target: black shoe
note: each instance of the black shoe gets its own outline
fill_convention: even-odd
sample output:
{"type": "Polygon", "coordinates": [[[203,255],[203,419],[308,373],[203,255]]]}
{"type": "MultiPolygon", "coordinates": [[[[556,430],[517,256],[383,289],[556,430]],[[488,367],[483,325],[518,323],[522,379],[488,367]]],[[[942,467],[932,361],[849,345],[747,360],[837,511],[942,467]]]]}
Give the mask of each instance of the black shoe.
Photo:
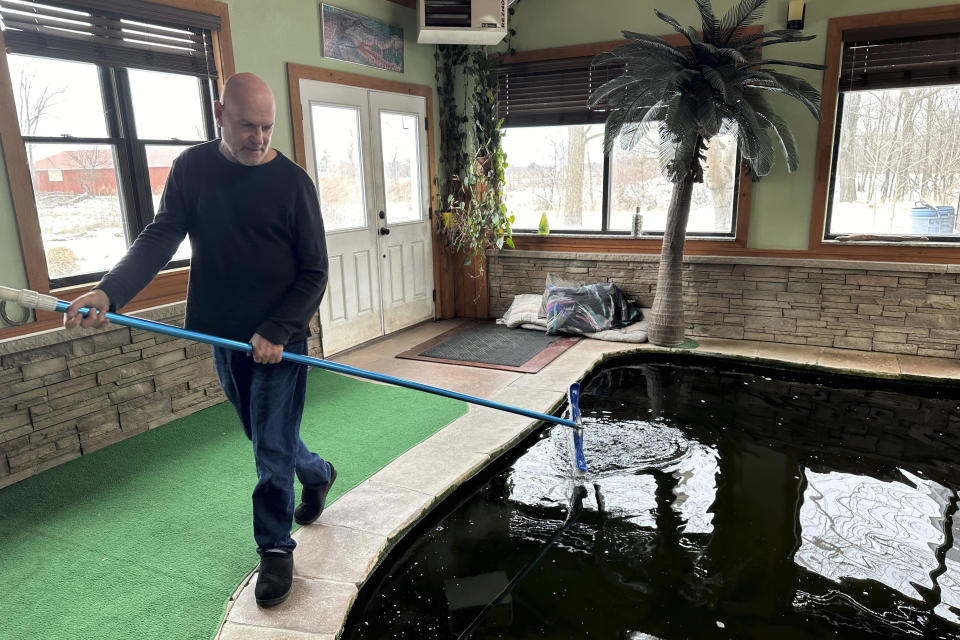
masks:
{"type": "Polygon", "coordinates": [[[261,607],[271,607],[279,604],[286,600],[291,591],[293,579],[293,552],[274,549],[261,552],[259,575],[255,589],[255,596],[257,604],[261,607]]]}
{"type": "Polygon", "coordinates": [[[331,473],[329,482],[324,485],[316,486],[304,486],[301,495],[301,502],[297,507],[294,514],[294,519],[297,524],[304,525],[312,524],[319,518],[324,509],[326,497],[337,476],[335,468],[330,463],[330,471],[331,473]]]}

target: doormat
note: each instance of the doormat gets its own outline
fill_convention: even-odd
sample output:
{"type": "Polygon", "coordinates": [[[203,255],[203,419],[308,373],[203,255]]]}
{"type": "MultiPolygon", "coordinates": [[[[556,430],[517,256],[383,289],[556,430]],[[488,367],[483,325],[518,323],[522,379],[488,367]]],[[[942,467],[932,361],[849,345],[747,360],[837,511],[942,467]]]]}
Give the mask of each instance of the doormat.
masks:
{"type": "Polygon", "coordinates": [[[477,321],[465,323],[397,355],[401,358],[528,373],[536,373],[566,350],[578,342],[580,337],[549,335],[539,331],[508,327],[490,322],[477,321]]]}

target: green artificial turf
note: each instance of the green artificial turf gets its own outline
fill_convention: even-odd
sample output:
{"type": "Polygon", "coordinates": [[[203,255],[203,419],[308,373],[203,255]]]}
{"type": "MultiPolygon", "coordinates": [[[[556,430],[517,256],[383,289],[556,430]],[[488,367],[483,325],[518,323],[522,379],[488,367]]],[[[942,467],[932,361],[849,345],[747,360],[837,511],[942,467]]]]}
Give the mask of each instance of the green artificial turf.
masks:
{"type": "MultiPolygon", "coordinates": [[[[251,493],[256,477],[251,447],[230,404],[224,403],[115,444],[0,490],[0,636],[9,639],[210,639],[216,631],[229,597],[258,560],[252,535],[251,493]]],[[[335,464],[339,475],[328,500],[336,499],[401,454],[466,412],[466,403],[408,389],[373,384],[314,369],[310,374],[301,436],[310,448],[335,464]]]]}

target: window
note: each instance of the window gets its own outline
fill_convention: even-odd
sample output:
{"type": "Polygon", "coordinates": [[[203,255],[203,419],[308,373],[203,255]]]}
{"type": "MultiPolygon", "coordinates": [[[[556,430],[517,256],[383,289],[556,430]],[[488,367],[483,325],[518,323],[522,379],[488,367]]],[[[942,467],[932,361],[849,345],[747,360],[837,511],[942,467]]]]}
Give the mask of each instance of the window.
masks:
{"type": "Polygon", "coordinates": [[[846,240],[851,236],[882,240],[887,238],[957,242],[960,238],[957,211],[960,206],[960,139],[955,135],[960,127],[960,21],[944,21],[847,29],[843,31],[834,144],[824,238],[846,240]]]}
{"type": "MultiPolygon", "coordinates": [[[[659,142],[656,130],[627,152],[617,145],[609,156],[603,153],[605,111],[588,111],[586,105],[590,92],[621,72],[616,66],[591,68],[592,56],[503,65],[499,70],[500,115],[504,120],[503,148],[507,156],[504,195],[509,212],[515,216],[514,231],[535,231],[545,213],[551,232],[630,235],[634,213],[641,214],[644,235],[663,235],[673,185],[662,176],[658,156],[659,142]]],[[[739,160],[734,137],[714,137],[707,153],[704,183],[695,186],[687,230],[689,234],[704,237],[735,237],[739,160]]]]}
{"type": "MultiPolygon", "coordinates": [[[[185,148],[216,137],[211,106],[216,91],[211,32],[220,28],[218,17],[140,1],[90,0],[86,3],[65,0],[55,5],[22,0],[0,0],[0,11],[19,126],[32,181],[36,210],[51,288],[94,281],[116,263],[143,228],[152,220],[173,159],[185,148]]],[[[190,247],[184,242],[169,266],[186,265],[190,247]]]]}

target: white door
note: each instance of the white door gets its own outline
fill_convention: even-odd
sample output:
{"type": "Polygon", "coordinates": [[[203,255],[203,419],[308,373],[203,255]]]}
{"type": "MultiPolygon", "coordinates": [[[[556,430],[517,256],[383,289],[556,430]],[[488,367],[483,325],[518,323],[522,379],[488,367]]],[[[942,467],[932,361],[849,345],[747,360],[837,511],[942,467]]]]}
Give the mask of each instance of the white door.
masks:
{"type": "Polygon", "coordinates": [[[432,252],[428,217],[429,195],[425,126],[425,102],[423,98],[301,79],[300,84],[308,172],[317,184],[330,260],[330,278],[321,309],[323,353],[329,355],[434,316],[433,294],[432,252]]]}

